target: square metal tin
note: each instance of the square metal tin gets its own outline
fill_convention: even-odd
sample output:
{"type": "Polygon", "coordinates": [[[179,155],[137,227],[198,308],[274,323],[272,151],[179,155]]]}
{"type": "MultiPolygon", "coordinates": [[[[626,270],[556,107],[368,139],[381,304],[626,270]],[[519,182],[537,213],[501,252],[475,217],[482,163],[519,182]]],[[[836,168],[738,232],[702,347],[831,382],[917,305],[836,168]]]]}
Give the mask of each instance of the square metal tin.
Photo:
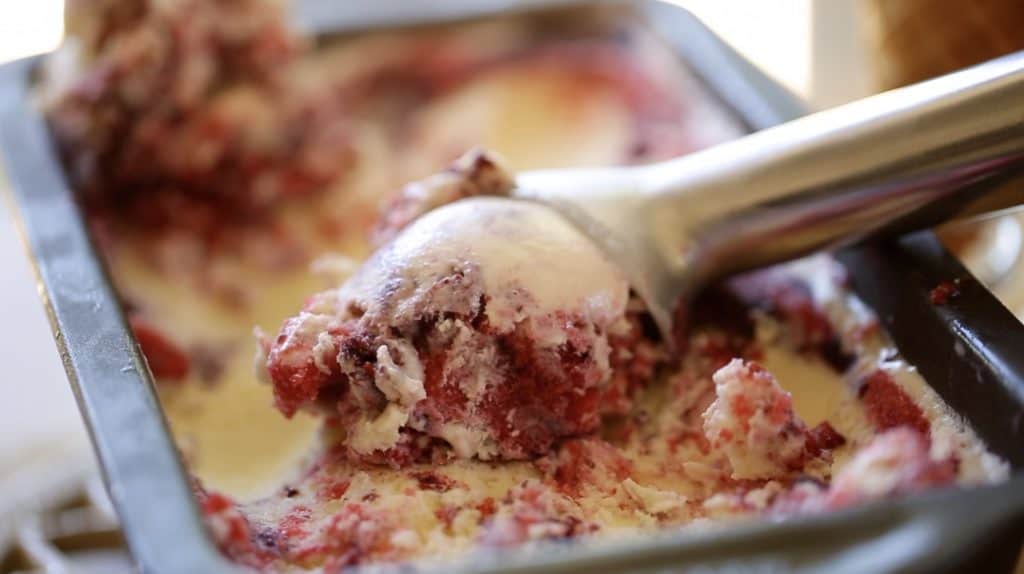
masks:
{"type": "MultiPolygon", "coordinates": [[[[40,290],[66,371],[89,429],[132,553],[143,571],[157,573],[233,572],[242,570],[220,555],[208,536],[156,397],[150,373],[130,332],[102,262],[92,244],[43,119],[31,99],[32,78],[38,57],[0,67],[0,146],[11,180],[17,220],[35,266],[40,290]]],[[[890,572],[989,571],[1010,570],[1018,555],[1024,526],[1024,477],[1016,476],[1006,484],[968,490],[952,489],[832,514],[773,523],[762,522],[697,534],[670,531],[649,538],[601,544],[548,544],[531,551],[496,554],[438,570],[473,572],[709,572],[713,571],[890,572]]],[[[838,254],[850,273],[854,289],[879,315],[901,352],[956,411],[966,418],[991,448],[1019,470],[1024,461],[1024,326],[926,232],[900,240],[850,249],[838,254]],[[934,306],[928,292],[942,281],[961,279],[962,294],[948,305],[934,306]]],[[[805,114],[802,103],[757,70],[684,9],[654,0],[634,5],[710,91],[753,132],[805,114]]],[[[390,0],[373,3],[342,3],[308,0],[299,4],[296,21],[314,34],[349,32],[370,27],[417,25],[496,15],[513,10],[545,10],[583,2],[571,0],[532,0],[525,4],[499,0],[446,0],[424,4],[390,0]]]]}

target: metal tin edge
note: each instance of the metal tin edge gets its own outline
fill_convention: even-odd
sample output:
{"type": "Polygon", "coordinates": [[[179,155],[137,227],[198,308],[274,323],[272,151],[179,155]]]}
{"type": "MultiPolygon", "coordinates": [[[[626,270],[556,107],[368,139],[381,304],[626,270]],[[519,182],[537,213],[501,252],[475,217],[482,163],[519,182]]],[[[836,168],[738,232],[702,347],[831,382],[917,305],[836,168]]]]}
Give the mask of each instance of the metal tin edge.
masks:
{"type": "MultiPolygon", "coordinates": [[[[28,105],[28,75],[35,60],[25,60],[0,68],[0,138],[20,213],[22,234],[32,254],[59,349],[106,474],[108,489],[123,521],[131,549],[145,572],[204,572],[240,570],[217,552],[207,537],[152,388],[151,377],[122,317],[116,298],[91,243],[61,171],[41,117],[28,105]]],[[[832,515],[793,520],[783,524],[759,524],[695,536],[674,534],[600,548],[575,545],[554,549],[548,558],[503,556],[500,562],[481,560],[465,571],[526,572],[651,570],[724,560],[727,567],[780,547],[800,546],[819,558],[790,565],[811,572],[827,567],[819,560],[848,545],[831,546],[838,541],[862,542],[851,533],[860,528],[871,539],[887,540],[948,523],[956,508],[988,520],[974,529],[986,534],[1009,518],[993,516],[1023,489],[1024,479],[1018,478],[1005,485],[965,491],[947,491],[832,515]],[[931,516],[936,508],[949,509],[939,517],[931,516]]],[[[800,103],[749,65],[682,8],[650,0],[643,5],[655,15],[656,30],[676,28],[667,38],[717,94],[732,94],[731,106],[756,130],[802,114],[800,103]],[[680,22],[686,22],[686,33],[679,33],[680,22]]],[[[924,571],[940,557],[950,558],[950,546],[933,535],[898,554],[899,562],[874,563],[877,572],[908,568],[924,571]],[[906,561],[906,551],[926,562],[906,561]]],[[[863,560],[828,562],[829,572],[863,572],[863,560]]],[[[964,523],[956,523],[963,546],[981,539],[964,535],[964,523]]],[[[390,24],[384,12],[360,26],[390,24]]],[[[444,18],[445,14],[435,14],[412,24],[444,18]]],[[[551,3],[538,1],[534,7],[551,7],[551,3]]],[[[780,565],[778,556],[766,564],[780,565]]]]}
{"type": "Polygon", "coordinates": [[[13,62],[0,69],[0,146],[7,167],[18,225],[24,242],[31,254],[42,297],[64,366],[103,469],[106,486],[121,519],[129,546],[144,571],[175,573],[209,572],[211,565],[222,571],[238,570],[218,553],[202,526],[188,480],[173,443],[154,390],[149,369],[128,328],[117,297],[88,234],[86,226],[66,182],[42,116],[30,100],[29,78],[37,58],[13,62]]]}

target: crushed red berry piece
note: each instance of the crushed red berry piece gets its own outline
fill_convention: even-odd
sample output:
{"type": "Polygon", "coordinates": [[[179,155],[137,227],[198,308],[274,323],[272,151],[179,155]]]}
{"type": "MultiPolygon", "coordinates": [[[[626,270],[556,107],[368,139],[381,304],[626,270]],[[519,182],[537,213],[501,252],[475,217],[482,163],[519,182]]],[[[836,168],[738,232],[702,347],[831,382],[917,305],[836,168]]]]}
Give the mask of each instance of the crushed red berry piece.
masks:
{"type": "Polygon", "coordinates": [[[819,424],[807,432],[807,438],[806,449],[811,456],[815,456],[824,451],[835,449],[845,444],[846,440],[844,436],[834,429],[830,423],[824,421],[819,424]]]}
{"type": "Polygon", "coordinates": [[[553,540],[570,538],[593,531],[598,527],[594,524],[584,522],[574,509],[570,499],[539,481],[528,480],[510,490],[504,498],[501,509],[484,524],[484,531],[479,542],[485,546],[506,547],[532,540],[547,539],[553,540]]]}
{"type": "Polygon", "coordinates": [[[568,440],[558,446],[555,451],[537,460],[535,464],[550,479],[554,481],[560,491],[578,493],[583,487],[588,486],[600,488],[613,487],[631,475],[632,469],[631,462],[612,446],[603,440],[594,438],[568,440]]]}
{"type": "Polygon", "coordinates": [[[331,480],[322,485],[317,491],[318,497],[324,500],[334,500],[339,499],[344,496],[350,486],[350,482],[347,480],[331,480]]]}
{"type": "Polygon", "coordinates": [[[278,526],[279,531],[283,538],[287,540],[291,540],[307,535],[307,525],[312,515],[310,508],[301,505],[296,507],[281,519],[278,526]]]}
{"type": "Polygon", "coordinates": [[[927,436],[930,431],[930,424],[921,409],[893,379],[890,374],[882,370],[876,370],[864,380],[859,391],[860,398],[866,408],[869,420],[880,430],[886,430],[902,426],[908,426],[927,436]]]}
{"type": "Polygon", "coordinates": [[[960,278],[950,281],[944,281],[940,283],[930,291],[929,299],[932,304],[939,306],[947,304],[950,300],[960,296],[960,278]]]}
{"type": "Polygon", "coordinates": [[[462,485],[460,482],[438,472],[437,471],[420,471],[411,473],[411,477],[416,480],[419,486],[423,490],[429,490],[439,492],[446,492],[462,485]]]}
{"type": "Polygon", "coordinates": [[[922,491],[926,489],[951,484],[956,480],[957,462],[951,458],[933,459],[930,453],[930,442],[926,435],[904,426],[879,434],[850,461],[834,480],[825,498],[825,506],[829,509],[845,508],[854,504],[922,491]]]}
{"type": "Polygon", "coordinates": [[[476,508],[481,514],[481,518],[485,519],[493,515],[497,510],[497,504],[494,498],[488,497],[477,504],[476,508]]]}
{"type": "Polygon", "coordinates": [[[458,506],[445,504],[436,509],[434,513],[435,517],[444,525],[446,531],[450,531],[453,523],[457,515],[461,510],[458,506]]]}
{"type": "Polygon", "coordinates": [[[129,322],[132,329],[154,377],[161,380],[180,381],[188,375],[190,368],[189,356],[176,344],[156,327],[149,322],[136,315],[129,317],[129,322]]]}
{"type": "Polygon", "coordinates": [[[201,486],[196,487],[196,496],[207,524],[211,530],[221,552],[230,558],[251,567],[262,568],[274,558],[268,551],[272,548],[276,548],[276,538],[268,538],[255,533],[249,521],[232,499],[222,494],[203,490],[201,486]]]}

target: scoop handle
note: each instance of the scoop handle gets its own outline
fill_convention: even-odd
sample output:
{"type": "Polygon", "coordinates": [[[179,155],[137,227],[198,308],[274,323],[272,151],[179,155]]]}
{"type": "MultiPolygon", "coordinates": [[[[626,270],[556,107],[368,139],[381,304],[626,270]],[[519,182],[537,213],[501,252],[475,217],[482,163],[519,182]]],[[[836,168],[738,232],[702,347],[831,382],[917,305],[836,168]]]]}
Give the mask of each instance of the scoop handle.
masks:
{"type": "Polygon", "coordinates": [[[1024,204],[1024,179],[1018,177],[1024,166],[1024,51],[942,77],[817,113],[690,156],[642,168],[660,240],[683,247],[681,264],[701,267],[708,275],[735,272],[874,237],[926,228],[946,221],[1024,204]]]}

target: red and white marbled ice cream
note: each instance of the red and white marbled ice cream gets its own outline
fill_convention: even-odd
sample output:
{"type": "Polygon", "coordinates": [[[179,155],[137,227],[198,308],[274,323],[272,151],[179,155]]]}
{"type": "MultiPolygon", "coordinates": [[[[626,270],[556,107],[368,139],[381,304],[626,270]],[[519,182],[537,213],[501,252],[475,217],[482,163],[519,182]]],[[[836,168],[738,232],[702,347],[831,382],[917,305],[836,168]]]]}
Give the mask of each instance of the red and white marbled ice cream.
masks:
{"type": "MultiPolygon", "coordinates": [[[[604,414],[624,412],[638,361],[649,360],[649,353],[637,352],[641,328],[629,312],[630,290],[625,277],[586,237],[548,207],[497,197],[475,197],[444,205],[418,218],[376,253],[342,286],[313,296],[300,314],[287,321],[268,351],[267,366],[273,382],[277,406],[286,414],[316,403],[334,408],[347,435],[345,442],[353,458],[400,465],[438,454],[485,459],[525,459],[546,453],[557,439],[596,432],[604,414]]],[[[454,179],[462,178],[462,190],[486,168],[494,178],[495,163],[475,156],[433,183],[452,189],[454,179]]],[[[478,187],[463,195],[477,195],[478,187]]]]}
{"type": "Polygon", "coordinates": [[[713,375],[716,389],[716,399],[704,413],[704,430],[712,448],[723,452],[731,465],[733,478],[740,479],[772,478],[802,466],[805,456],[808,429],[794,414],[791,396],[781,388],[771,373],[756,363],[734,359],[713,375]]]}

